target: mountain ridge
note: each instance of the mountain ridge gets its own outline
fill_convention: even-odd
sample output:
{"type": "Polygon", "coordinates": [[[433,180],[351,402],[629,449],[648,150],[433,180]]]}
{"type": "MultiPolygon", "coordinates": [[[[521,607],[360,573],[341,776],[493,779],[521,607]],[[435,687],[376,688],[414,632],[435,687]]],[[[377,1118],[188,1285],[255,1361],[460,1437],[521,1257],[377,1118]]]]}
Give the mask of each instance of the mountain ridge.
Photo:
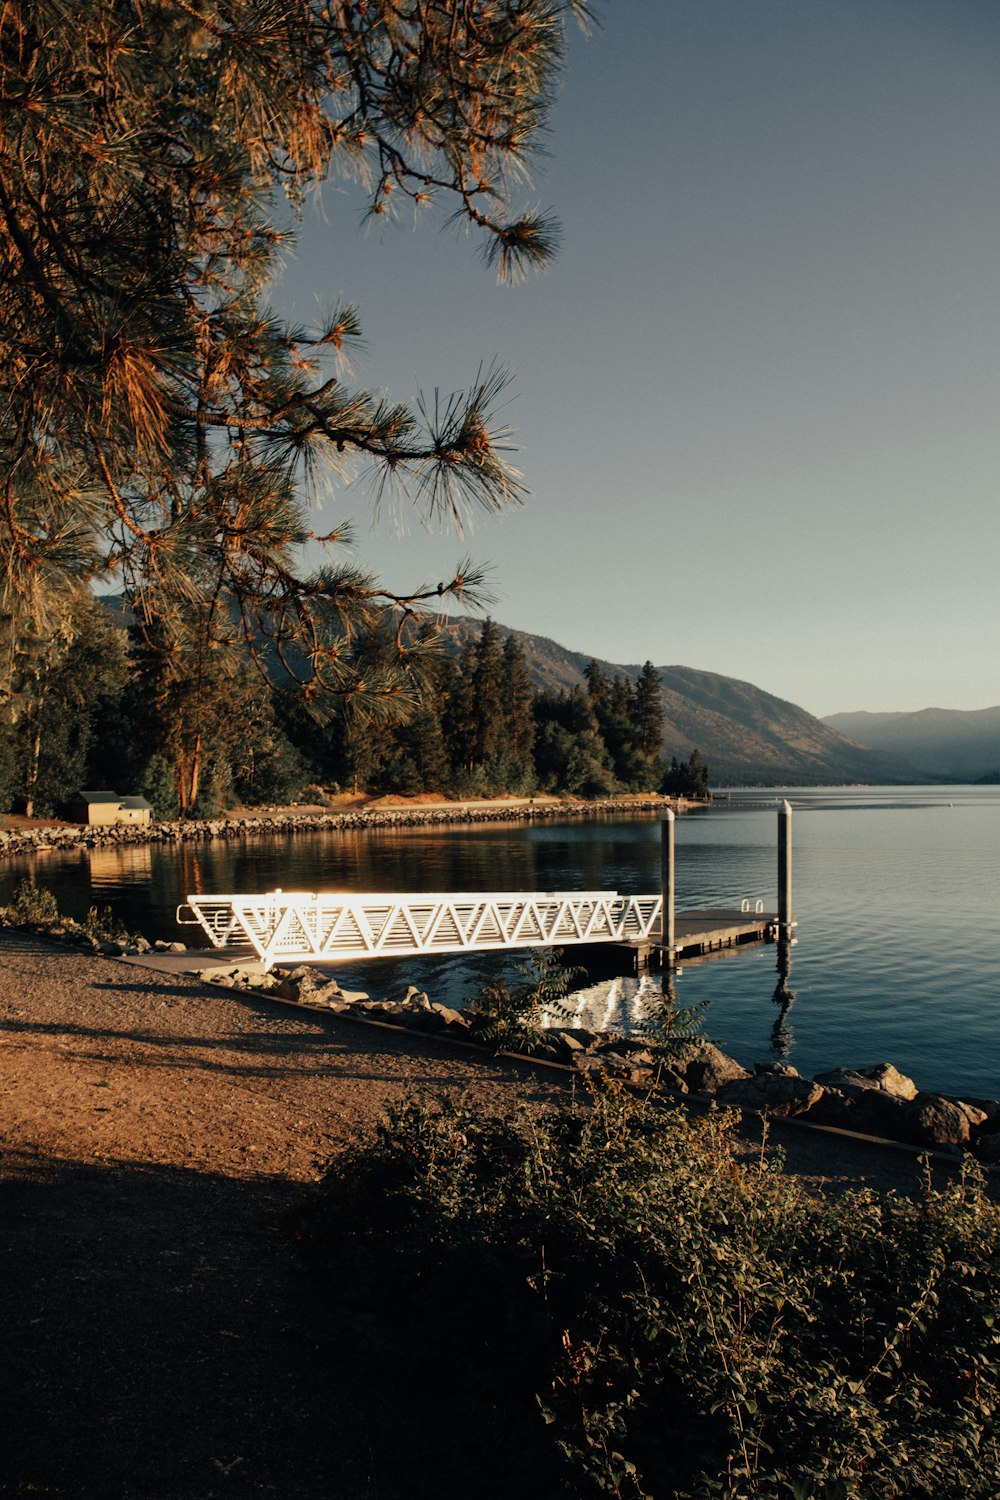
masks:
{"type": "Polygon", "coordinates": [[[823,722],[841,734],[880,752],[905,758],[919,773],[941,779],[975,780],[1000,770],[1000,705],[978,710],[954,710],[931,707],[910,712],[902,711],[883,712],[857,711],[824,716],[823,722]]]}
{"type": "MultiPolygon", "coordinates": [[[[864,747],[796,705],[740,679],[680,665],[656,667],[661,685],[664,716],[663,751],[684,760],[696,748],[708,765],[714,784],[730,781],[766,784],[809,784],[913,780],[914,770],[899,757],[864,747]]],[[[544,637],[496,622],[500,636],[512,635],[523,648],[532,684],[545,691],[568,691],[585,685],[584,669],[593,660],[607,676],[622,673],[634,681],[642,670],[638,664],[622,664],[580,653],[544,637]]],[[[468,641],[478,639],[482,622],[466,617],[440,618],[436,622],[449,653],[457,657],[468,641]]]]}

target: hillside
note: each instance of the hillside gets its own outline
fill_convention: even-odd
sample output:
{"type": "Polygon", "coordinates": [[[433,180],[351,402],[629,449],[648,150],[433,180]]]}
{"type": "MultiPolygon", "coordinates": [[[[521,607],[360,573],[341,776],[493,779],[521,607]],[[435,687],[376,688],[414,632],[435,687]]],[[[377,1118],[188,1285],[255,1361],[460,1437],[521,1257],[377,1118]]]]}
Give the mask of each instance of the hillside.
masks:
{"type": "Polygon", "coordinates": [[[875,750],[905,759],[921,774],[940,779],[975,780],[1000,770],[1000,706],[971,711],[930,708],[915,712],[863,712],[841,713],[825,717],[823,722],[835,731],[875,750]]]}
{"type": "MultiPolygon", "coordinates": [[[[912,779],[912,769],[896,758],[861,746],[800,708],[746,682],[683,666],[657,667],[663,691],[665,754],[684,759],[697,747],[710,769],[713,783],[810,784],[854,782],[901,781],[912,779]]],[[[567,690],[584,683],[583,672],[591,658],[545,638],[498,624],[501,635],[512,634],[522,646],[533,682],[542,689],[567,690]]],[[[440,622],[448,646],[457,656],[468,637],[479,638],[480,622],[462,618],[440,622]]],[[[621,672],[635,679],[641,670],[638,664],[618,664],[598,659],[601,670],[610,675],[621,672]]]]}
{"type": "MultiPolygon", "coordinates": [[[[892,715],[841,715],[824,721],[750,683],[709,672],[677,665],[657,667],[663,693],[665,755],[685,759],[697,748],[708,765],[713,783],[794,784],[913,782],[933,773],[922,764],[913,765],[911,754],[841,725],[840,720],[886,719],[918,716],[892,715]]],[[[514,635],[524,651],[532,683],[542,690],[565,691],[584,684],[584,671],[592,657],[567,648],[550,639],[498,624],[501,636],[514,635]]],[[[457,657],[466,641],[480,637],[480,620],[440,617],[438,623],[447,649],[457,657]]],[[[597,658],[601,670],[610,677],[621,672],[633,679],[639,676],[640,664],[619,664],[597,658]]],[[[129,615],[120,598],[105,596],[102,602],[125,624],[129,615]]],[[[997,756],[984,772],[1000,764],[997,756]]],[[[1000,717],[1000,709],[984,711],[1000,717]]],[[[939,780],[952,773],[940,771],[939,780]]]]}

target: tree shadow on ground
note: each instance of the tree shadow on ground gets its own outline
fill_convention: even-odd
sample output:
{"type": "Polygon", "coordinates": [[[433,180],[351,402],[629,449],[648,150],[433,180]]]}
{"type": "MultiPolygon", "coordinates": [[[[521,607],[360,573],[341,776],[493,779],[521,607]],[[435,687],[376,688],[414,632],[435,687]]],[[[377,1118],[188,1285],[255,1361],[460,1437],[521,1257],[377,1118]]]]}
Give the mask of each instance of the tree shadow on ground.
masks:
{"type": "Polygon", "coordinates": [[[352,1380],[350,1337],[316,1316],[310,1284],[302,1272],[289,1227],[308,1190],[279,1180],[241,1181],[160,1166],[95,1168],[65,1161],[12,1160],[7,1156],[0,1188],[0,1324],[4,1331],[0,1378],[0,1493],[58,1496],[63,1500],[167,1500],[270,1494],[292,1497],[396,1500],[371,1452],[364,1396],[352,1380]]]}

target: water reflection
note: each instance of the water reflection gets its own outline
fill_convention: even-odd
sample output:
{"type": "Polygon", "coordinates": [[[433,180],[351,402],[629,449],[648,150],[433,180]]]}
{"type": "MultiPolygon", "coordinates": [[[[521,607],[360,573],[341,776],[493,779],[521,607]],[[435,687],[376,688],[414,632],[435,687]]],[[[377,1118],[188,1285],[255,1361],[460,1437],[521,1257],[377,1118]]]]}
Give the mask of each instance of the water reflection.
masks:
{"type": "MultiPolygon", "coordinates": [[[[709,1002],[704,1028],[724,1049],[746,1064],[768,1055],[788,1056],[805,1075],[849,1062],[891,1061],[927,1088],[991,1097],[1000,1094],[996,1042],[1000,1019],[1000,929],[996,902],[1000,817],[1000,788],[908,788],[780,789],[795,806],[795,904],[800,923],[793,975],[790,953],[768,947],[728,954],[718,962],[689,964],[676,977],[676,996],[683,1007],[709,1002]]],[[[127,927],[157,937],[190,939],[194,930],[174,927],[174,909],[188,894],[288,890],[583,890],[656,891],[659,884],[659,819],[633,817],[617,822],[422,828],[285,837],[268,834],[225,842],[100,851],[97,865],[89,865],[84,850],[19,855],[0,863],[0,904],[25,874],[51,889],[66,913],[83,918],[91,905],[110,905],[127,927]]],[[[775,901],[776,800],[756,788],[744,794],[758,806],[741,807],[735,790],[731,805],[677,821],[678,909],[775,901]]],[[[459,1004],[524,955],[466,954],[334,968],[345,988],[400,995],[412,983],[444,1003],[459,1004]]],[[[570,1003],[597,1025],[630,1025],[641,1018],[646,994],[662,1004],[661,976],[607,976],[594,972],[570,1003]]]]}
{"type": "Polygon", "coordinates": [[[659,976],[646,973],[638,976],[620,976],[581,988],[567,995],[556,1010],[550,1011],[544,1024],[556,1027],[578,1027],[593,1031],[614,1030],[630,1034],[640,1029],[662,1005],[663,993],[659,976]]]}
{"type": "Polygon", "coordinates": [[[95,897],[103,894],[105,887],[115,888],[123,881],[145,882],[150,878],[152,869],[152,848],[148,843],[124,847],[103,849],[98,847],[86,850],[86,860],[92,891],[95,897]]]}
{"type": "Polygon", "coordinates": [[[791,956],[792,942],[785,936],[777,942],[777,965],[778,981],[772,997],[773,1003],[779,1007],[779,1013],[772,1026],[771,1035],[772,1050],[783,1058],[788,1058],[794,1039],[792,1028],[788,1016],[797,994],[790,986],[791,956]]]}

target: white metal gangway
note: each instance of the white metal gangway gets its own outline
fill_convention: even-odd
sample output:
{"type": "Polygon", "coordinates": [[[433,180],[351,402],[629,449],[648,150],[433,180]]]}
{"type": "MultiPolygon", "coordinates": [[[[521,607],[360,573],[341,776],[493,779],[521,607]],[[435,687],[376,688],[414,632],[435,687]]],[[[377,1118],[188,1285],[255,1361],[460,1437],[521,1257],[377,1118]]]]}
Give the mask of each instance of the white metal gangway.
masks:
{"type": "Polygon", "coordinates": [[[483,893],[311,893],[275,891],[256,895],[193,895],[176,911],[179,925],[201,925],[215,948],[249,942],[267,970],[277,961],[352,961],[368,958],[609,942],[656,941],[660,934],[662,906],[661,895],[625,896],[610,892],[483,893]]]}

